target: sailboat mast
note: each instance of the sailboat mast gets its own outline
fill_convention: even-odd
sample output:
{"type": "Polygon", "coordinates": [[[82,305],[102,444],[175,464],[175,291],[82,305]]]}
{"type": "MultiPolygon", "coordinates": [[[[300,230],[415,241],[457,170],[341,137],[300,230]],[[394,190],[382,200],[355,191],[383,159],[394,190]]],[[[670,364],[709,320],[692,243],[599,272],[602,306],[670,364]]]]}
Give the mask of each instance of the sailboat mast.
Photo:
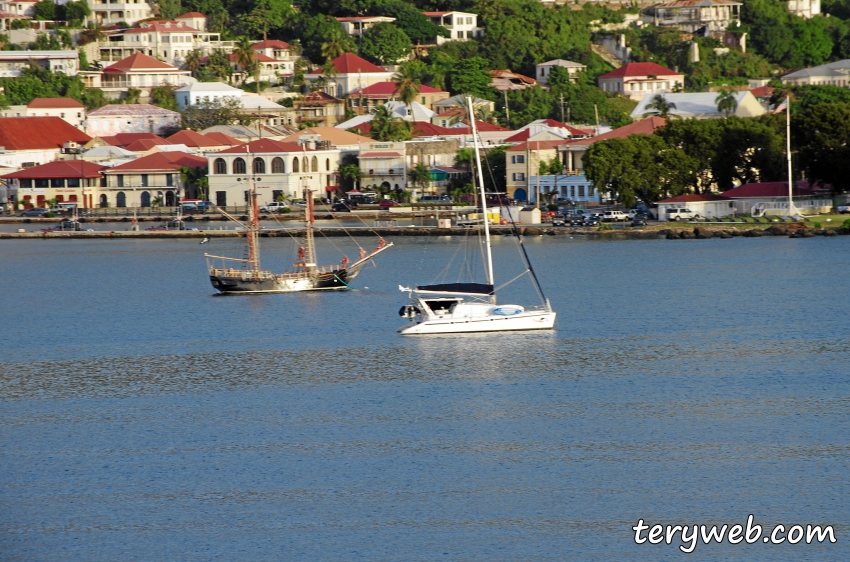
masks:
{"type": "Polygon", "coordinates": [[[249,152],[248,159],[248,163],[251,171],[248,178],[249,184],[249,219],[247,225],[247,238],[249,249],[249,253],[248,260],[251,264],[254,272],[258,272],[260,268],[258,239],[259,221],[258,198],[255,187],[255,183],[253,171],[253,163],[249,152]]]}
{"type": "Polygon", "coordinates": [[[312,230],[314,219],[314,205],[312,193],[309,189],[305,189],[305,196],[307,204],[305,212],[305,236],[306,240],[305,257],[305,268],[315,266],[316,262],[314,252],[314,243],[313,228],[312,230]]]}
{"type": "MultiPolygon", "coordinates": [[[[486,194],[484,188],[483,174],[482,169],[477,135],[477,131],[471,97],[467,97],[468,112],[470,120],[472,131],[478,180],[484,218],[484,227],[487,261],[486,280],[489,285],[495,285],[494,278],[491,245],[488,216],[487,211],[486,194]]],[[[496,297],[491,296],[491,302],[496,297]]]]}
{"type": "Polygon", "coordinates": [[[788,184],[788,199],[789,205],[788,212],[789,216],[794,216],[796,210],[793,203],[793,186],[792,169],[791,150],[790,127],[790,96],[786,98],[786,144],[787,162],[788,184]]]}

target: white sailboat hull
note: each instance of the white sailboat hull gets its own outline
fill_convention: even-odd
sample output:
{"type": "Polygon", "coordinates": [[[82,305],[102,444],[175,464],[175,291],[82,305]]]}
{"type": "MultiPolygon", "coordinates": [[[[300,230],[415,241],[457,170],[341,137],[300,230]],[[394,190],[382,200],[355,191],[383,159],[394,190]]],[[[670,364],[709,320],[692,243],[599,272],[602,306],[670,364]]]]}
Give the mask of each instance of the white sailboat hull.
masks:
{"type": "Polygon", "coordinates": [[[557,313],[548,311],[527,311],[511,316],[504,316],[496,314],[463,318],[443,317],[424,319],[403,327],[397,331],[403,335],[415,335],[488,332],[540,330],[553,329],[557,313]]]}

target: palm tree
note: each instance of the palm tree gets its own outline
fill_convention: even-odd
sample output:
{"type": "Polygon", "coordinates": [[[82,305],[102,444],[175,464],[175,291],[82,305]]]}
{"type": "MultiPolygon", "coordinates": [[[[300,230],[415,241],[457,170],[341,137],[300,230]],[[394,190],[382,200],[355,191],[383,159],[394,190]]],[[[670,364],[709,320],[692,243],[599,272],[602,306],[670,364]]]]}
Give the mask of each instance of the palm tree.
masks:
{"type": "Polygon", "coordinates": [[[423,162],[418,162],[408,173],[408,177],[414,185],[419,184],[424,192],[430,184],[432,178],[428,165],[423,162]]]}
{"type": "Polygon", "coordinates": [[[420,91],[420,81],[412,75],[408,67],[401,66],[392,79],[397,86],[393,93],[398,95],[400,100],[406,105],[410,105],[416,98],[420,91]]]}
{"type": "Polygon", "coordinates": [[[393,117],[386,106],[383,104],[374,109],[373,118],[371,122],[370,133],[371,138],[378,140],[388,140],[392,136],[393,122],[393,117]]]}
{"type": "Polygon", "coordinates": [[[327,38],[327,41],[321,45],[321,53],[324,58],[329,61],[334,59],[344,54],[347,50],[347,46],[343,32],[341,27],[338,28],[334,27],[327,38]]]}
{"type": "Polygon", "coordinates": [[[726,117],[737,110],[737,100],[734,94],[731,90],[727,90],[723,89],[719,94],[715,100],[717,106],[718,112],[724,112],[726,117]]]}
{"type": "Polygon", "coordinates": [[[663,94],[656,94],[647,105],[646,108],[654,111],[645,113],[643,117],[657,115],[666,119],[671,116],[671,112],[676,109],[676,104],[672,102],[667,101],[663,94]]]}
{"type": "Polygon", "coordinates": [[[339,171],[342,178],[347,180],[351,180],[353,185],[354,189],[357,189],[362,179],[362,171],[358,164],[348,164],[341,167],[339,171]]]}
{"type": "Polygon", "coordinates": [[[242,82],[245,84],[249,76],[256,74],[257,93],[259,93],[259,74],[260,66],[256,58],[256,53],[251,47],[251,41],[245,36],[239,38],[235,46],[233,53],[236,57],[236,62],[243,71],[243,77],[242,82]]]}
{"type": "Polygon", "coordinates": [[[471,171],[471,165],[474,158],[474,154],[473,149],[469,148],[462,148],[457,151],[454,161],[454,167],[462,169],[469,171],[471,171]]]}
{"type": "Polygon", "coordinates": [[[184,63],[186,67],[191,73],[194,77],[201,64],[202,52],[198,49],[192,49],[186,56],[184,63]]]}

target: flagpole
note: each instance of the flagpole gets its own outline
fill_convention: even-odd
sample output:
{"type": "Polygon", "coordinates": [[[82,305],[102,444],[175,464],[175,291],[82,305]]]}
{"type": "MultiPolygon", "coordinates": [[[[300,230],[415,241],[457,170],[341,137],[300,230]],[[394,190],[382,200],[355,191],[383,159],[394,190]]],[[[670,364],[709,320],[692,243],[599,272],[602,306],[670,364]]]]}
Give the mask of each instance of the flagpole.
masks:
{"type": "Polygon", "coordinates": [[[786,97],[786,144],[787,162],[788,184],[788,198],[789,206],[788,212],[791,217],[800,215],[793,203],[793,184],[792,169],[791,150],[790,127],[790,97],[786,97]]]}

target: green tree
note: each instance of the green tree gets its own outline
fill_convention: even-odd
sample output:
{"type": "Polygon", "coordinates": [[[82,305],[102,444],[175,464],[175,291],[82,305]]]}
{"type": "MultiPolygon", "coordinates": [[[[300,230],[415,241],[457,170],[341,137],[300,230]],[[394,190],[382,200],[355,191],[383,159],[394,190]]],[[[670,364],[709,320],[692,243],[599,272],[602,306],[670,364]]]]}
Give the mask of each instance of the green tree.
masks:
{"type": "Polygon", "coordinates": [[[228,56],[222,49],[215,49],[210,54],[207,68],[213,79],[209,81],[215,81],[215,79],[220,79],[222,80],[229,79],[233,72],[228,56]]]}
{"type": "Polygon", "coordinates": [[[151,93],[151,104],[173,111],[177,111],[178,108],[175,93],[176,87],[169,85],[163,85],[152,88],[151,93]]]}
{"type": "Polygon", "coordinates": [[[378,64],[394,64],[411,52],[411,41],[403,31],[391,23],[380,23],[373,26],[364,32],[361,38],[360,52],[363,57],[378,64]]]}
{"type": "Polygon", "coordinates": [[[737,100],[733,91],[729,90],[721,90],[717,97],[715,99],[715,103],[719,112],[723,112],[726,117],[735,112],[737,108],[737,100]]]}
{"type": "Polygon", "coordinates": [[[194,77],[196,75],[201,65],[201,61],[203,57],[202,53],[200,49],[195,48],[188,52],[186,56],[184,61],[184,65],[191,73],[194,77]]]}
{"type": "Polygon", "coordinates": [[[56,19],[56,11],[57,5],[49,0],[44,0],[34,5],[35,19],[40,20],[52,20],[56,19]]]}
{"type": "Polygon", "coordinates": [[[304,56],[314,63],[318,63],[335,58],[345,52],[352,52],[356,50],[356,46],[353,40],[345,33],[341,23],[332,17],[324,15],[312,15],[301,14],[295,26],[295,31],[300,39],[304,56]]]}
{"type": "Polygon", "coordinates": [[[183,123],[184,127],[195,130],[200,130],[219,125],[228,125],[236,123],[249,124],[252,120],[251,116],[241,114],[242,106],[240,99],[227,97],[220,101],[216,100],[212,101],[205,100],[188,107],[182,111],[183,123]]]}
{"type": "Polygon", "coordinates": [[[407,105],[413,102],[419,94],[421,85],[419,79],[419,75],[416,68],[409,65],[400,65],[398,70],[393,77],[393,82],[397,85],[393,93],[398,95],[400,100],[407,105]]]}
{"type": "Polygon", "coordinates": [[[831,186],[834,193],[850,191],[850,103],[823,103],[806,108],[792,120],[793,145],[799,150],[799,160],[808,177],[821,181],[831,186]]]}
{"type": "Polygon", "coordinates": [[[362,179],[362,171],[357,163],[352,163],[346,164],[340,167],[340,176],[346,183],[344,187],[344,191],[349,191],[352,189],[357,189],[362,179]]]}
{"type": "Polygon", "coordinates": [[[447,75],[447,84],[449,91],[453,94],[469,94],[486,99],[495,99],[495,94],[490,85],[491,78],[488,72],[488,61],[477,56],[473,58],[455,61],[447,75]]]}
{"type": "Polygon", "coordinates": [[[204,200],[208,200],[209,195],[208,166],[203,166],[193,167],[183,166],[178,168],[183,186],[187,193],[192,193],[199,199],[204,200]]]}
{"type": "Polygon", "coordinates": [[[379,15],[396,18],[395,25],[403,31],[409,40],[417,44],[424,43],[434,44],[436,37],[450,37],[449,32],[444,28],[435,24],[416,7],[401,0],[386,0],[382,2],[377,2],[369,11],[371,15],[379,15]]]}
{"type": "Polygon", "coordinates": [[[412,168],[408,172],[408,178],[414,185],[418,185],[422,188],[423,192],[430,186],[432,179],[429,166],[423,162],[419,162],[412,168]]]}
{"type": "Polygon", "coordinates": [[[161,19],[172,20],[182,13],[184,12],[181,4],[181,0],[156,0],[155,4],[158,9],[158,14],[161,19]]]}
{"type": "Polygon", "coordinates": [[[79,27],[86,18],[91,16],[91,10],[86,1],[82,0],[80,1],[75,1],[69,2],[65,5],[66,17],[71,27],[79,27]]]}
{"type": "Polygon", "coordinates": [[[652,110],[643,116],[657,115],[666,119],[670,117],[672,111],[676,110],[676,104],[668,101],[662,94],[656,94],[647,105],[646,108],[652,110]]]}
{"type": "Polygon", "coordinates": [[[260,65],[257,59],[256,52],[251,48],[252,42],[245,36],[239,38],[235,46],[233,53],[235,55],[237,65],[241,68],[243,73],[242,80],[243,85],[246,84],[248,77],[254,76],[258,94],[260,90],[260,82],[259,77],[260,69],[260,65]]]}
{"type": "Polygon", "coordinates": [[[252,10],[248,13],[242,16],[242,22],[247,31],[261,34],[266,41],[269,30],[281,28],[286,24],[291,21],[295,14],[291,0],[256,0],[253,4],[252,10]]]}

